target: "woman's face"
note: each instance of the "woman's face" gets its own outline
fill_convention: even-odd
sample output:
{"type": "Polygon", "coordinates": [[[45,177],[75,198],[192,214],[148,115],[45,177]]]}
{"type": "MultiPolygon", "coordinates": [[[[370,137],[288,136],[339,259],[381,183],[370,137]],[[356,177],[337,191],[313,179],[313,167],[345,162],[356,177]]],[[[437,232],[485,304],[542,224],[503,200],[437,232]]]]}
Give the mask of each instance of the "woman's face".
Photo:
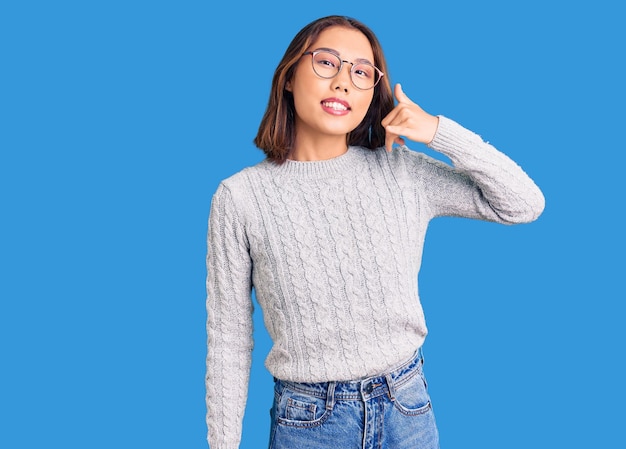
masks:
{"type": "MultiPolygon", "coordinates": [[[[296,141],[329,137],[344,137],[358,126],[364,118],[373,99],[374,89],[360,90],[352,84],[350,74],[351,64],[344,63],[339,74],[332,78],[322,78],[313,71],[312,56],[308,54],[303,56],[297,66],[293,76],[285,87],[293,94],[295,110],[296,141]]],[[[323,48],[339,55],[341,60],[353,62],[366,60],[374,65],[374,58],[371,46],[365,35],[357,30],[334,25],[322,31],[317,39],[307,51],[312,51],[323,48]]]]}

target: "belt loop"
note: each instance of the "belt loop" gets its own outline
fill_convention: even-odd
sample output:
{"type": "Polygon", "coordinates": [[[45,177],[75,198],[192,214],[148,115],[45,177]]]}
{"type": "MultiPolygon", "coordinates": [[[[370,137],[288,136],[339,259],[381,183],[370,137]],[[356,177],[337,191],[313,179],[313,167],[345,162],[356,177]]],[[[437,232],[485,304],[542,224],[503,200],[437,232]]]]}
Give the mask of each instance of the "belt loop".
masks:
{"type": "Polygon", "coordinates": [[[388,390],[389,397],[392,402],[395,401],[395,397],[394,382],[392,377],[391,374],[386,374],[385,377],[387,382],[388,390]]]}
{"type": "Polygon", "coordinates": [[[326,404],[326,409],[328,410],[332,410],[334,406],[335,398],[335,391],[336,383],[334,382],[329,382],[327,391],[326,404]]]}

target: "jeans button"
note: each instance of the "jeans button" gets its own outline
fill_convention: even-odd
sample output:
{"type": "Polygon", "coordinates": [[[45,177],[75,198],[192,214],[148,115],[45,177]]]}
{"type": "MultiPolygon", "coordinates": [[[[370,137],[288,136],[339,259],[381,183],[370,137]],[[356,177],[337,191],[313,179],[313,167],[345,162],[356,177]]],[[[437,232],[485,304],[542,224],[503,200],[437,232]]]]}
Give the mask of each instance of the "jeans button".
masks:
{"type": "Polygon", "coordinates": [[[369,394],[372,393],[373,389],[373,385],[372,383],[368,384],[364,391],[369,394]]]}

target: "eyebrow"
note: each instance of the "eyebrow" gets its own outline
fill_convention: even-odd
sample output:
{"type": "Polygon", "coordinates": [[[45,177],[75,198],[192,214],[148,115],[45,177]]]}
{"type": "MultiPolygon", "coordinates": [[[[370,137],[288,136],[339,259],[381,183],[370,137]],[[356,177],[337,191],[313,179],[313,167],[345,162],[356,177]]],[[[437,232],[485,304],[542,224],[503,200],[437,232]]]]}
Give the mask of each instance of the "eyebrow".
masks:
{"type": "MultiPolygon", "coordinates": [[[[314,50],[315,51],[326,51],[335,55],[341,58],[341,56],[337,50],[330,48],[322,47],[314,50]]],[[[358,58],[351,62],[363,63],[367,63],[373,65],[373,63],[366,58],[358,58]]]]}

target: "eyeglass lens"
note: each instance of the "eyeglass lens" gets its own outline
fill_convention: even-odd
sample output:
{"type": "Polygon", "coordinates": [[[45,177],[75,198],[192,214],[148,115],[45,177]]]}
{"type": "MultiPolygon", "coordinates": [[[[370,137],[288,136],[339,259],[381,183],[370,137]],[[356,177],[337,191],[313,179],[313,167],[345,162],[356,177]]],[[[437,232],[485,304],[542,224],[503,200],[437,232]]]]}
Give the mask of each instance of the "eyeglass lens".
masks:
{"type": "MultiPolygon", "coordinates": [[[[313,54],[313,68],[317,75],[324,78],[331,78],[337,75],[341,68],[342,61],[338,56],[332,53],[320,51],[313,54]]],[[[350,74],[352,81],[357,88],[364,89],[369,89],[375,86],[378,81],[379,73],[373,65],[366,63],[357,63],[351,66],[350,74]]]]}

